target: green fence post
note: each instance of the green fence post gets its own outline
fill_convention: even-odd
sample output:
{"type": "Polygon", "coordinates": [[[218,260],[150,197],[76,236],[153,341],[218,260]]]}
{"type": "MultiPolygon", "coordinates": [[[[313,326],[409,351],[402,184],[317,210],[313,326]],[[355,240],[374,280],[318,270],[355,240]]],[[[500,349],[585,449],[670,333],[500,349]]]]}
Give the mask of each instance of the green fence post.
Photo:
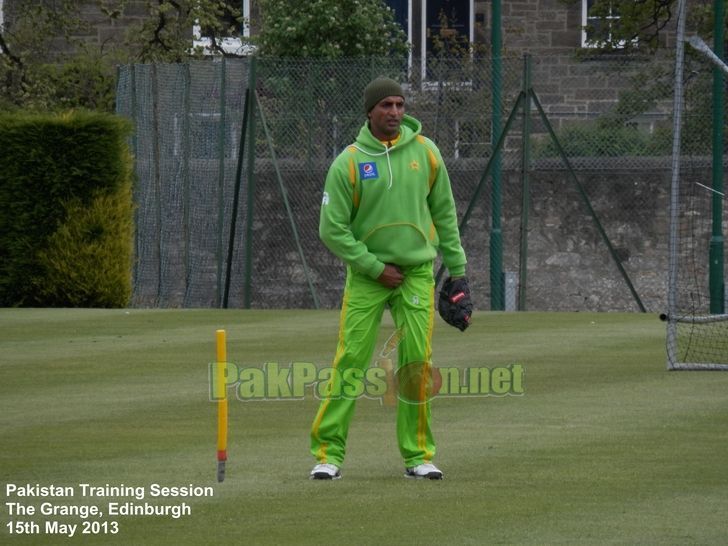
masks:
{"type": "Polygon", "coordinates": [[[530,200],[530,181],[529,177],[530,163],[530,128],[531,98],[530,94],[531,84],[531,58],[530,54],[524,54],[523,85],[522,91],[525,98],[523,109],[523,121],[522,142],[521,171],[522,203],[520,232],[519,277],[518,300],[518,310],[526,311],[527,265],[528,243],[528,231],[530,200]]]}
{"type": "MultiPolygon", "coordinates": [[[[719,67],[713,66],[713,92],[712,177],[713,190],[712,197],[712,231],[709,248],[709,284],[710,302],[709,306],[711,314],[723,314],[725,310],[724,251],[724,239],[722,229],[723,203],[723,186],[724,97],[724,77],[722,71],[719,67]]],[[[725,13],[723,0],[714,0],[714,52],[722,61],[724,58],[724,23],[725,13]]]]}
{"type": "MultiPolygon", "coordinates": [[[[501,175],[501,163],[500,148],[493,151],[495,158],[492,170],[492,194],[491,217],[490,258],[491,310],[504,310],[504,299],[503,248],[501,213],[502,198],[501,175]]],[[[501,127],[501,86],[502,82],[501,69],[501,0],[493,0],[492,7],[492,31],[491,35],[492,61],[492,142],[496,142],[500,139],[501,127]]]]}
{"type": "Polygon", "coordinates": [[[256,68],[257,58],[253,55],[250,61],[248,85],[250,96],[248,103],[249,110],[248,119],[248,135],[247,140],[249,149],[247,178],[248,182],[245,239],[244,295],[243,307],[247,309],[251,307],[252,273],[252,246],[255,188],[255,157],[256,153],[255,146],[256,142],[255,111],[256,68]]]}
{"type": "Polygon", "coordinates": [[[157,74],[157,64],[151,64],[151,74],[153,117],[152,123],[153,137],[153,164],[155,195],[155,207],[157,231],[157,251],[158,255],[157,272],[157,289],[155,307],[159,306],[161,302],[161,296],[163,284],[163,276],[162,257],[163,253],[162,240],[162,222],[163,220],[161,198],[161,166],[159,97],[159,92],[157,74]]]}
{"type": "Polygon", "coordinates": [[[237,227],[237,222],[239,199],[242,182],[242,174],[246,144],[246,138],[248,127],[248,119],[250,110],[251,91],[249,87],[245,92],[243,111],[236,168],[235,181],[230,229],[228,243],[227,262],[222,307],[226,309],[228,308],[230,286],[231,282],[232,264],[234,252],[235,234],[237,227]]]}
{"type": "MultiPolygon", "coordinates": [[[[139,225],[140,219],[139,204],[139,195],[140,177],[138,171],[138,163],[136,160],[134,168],[135,174],[133,181],[134,219],[134,249],[133,272],[133,280],[132,293],[136,292],[136,285],[139,273],[140,235],[139,225]]],[[[138,142],[139,120],[137,92],[136,77],[136,64],[131,64],[130,69],[131,117],[135,125],[131,140],[131,151],[134,158],[138,158],[138,142]]]]}
{"type": "Polygon", "coordinates": [[[183,98],[183,118],[181,123],[182,143],[183,213],[184,247],[185,291],[183,299],[183,307],[187,307],[190,285],[191,270],[190,259],[191,236],[190,205],[190,195],[191,191],[190,182],[191,129],[190,128],[191,106],[191,77],[190,64],[186,62],[183,66],[183,77],[184,81],[183,98]]]}
{"type": "Polygon", "coordinates": [[[218,169],[218,231],[216,255],[217,259],[217,272],[216,307],[220,307],[222,298],[223,256],[223,233],[225,204],[224,195],[225,171],[225,152],[226,108],[226,59],[224,56],[221,61],[220,90],[220,102],[219,106],[220,110],[218,141],[219,164],[218,169]]]}

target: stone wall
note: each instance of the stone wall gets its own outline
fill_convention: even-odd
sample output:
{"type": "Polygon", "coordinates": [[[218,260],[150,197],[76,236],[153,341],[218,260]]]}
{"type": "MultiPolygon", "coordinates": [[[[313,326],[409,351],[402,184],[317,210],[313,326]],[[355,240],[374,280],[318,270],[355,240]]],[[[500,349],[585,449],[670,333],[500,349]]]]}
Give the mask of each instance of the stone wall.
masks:
{"type": "MultiPolygon", "coordinates": [[[[561,168],[535,169],[530,175],[530,201],[528,229],[526,310],[589,311],[638,311],[638,306],[597,228],[594,219],[569,174],[561,168]]],[[[667,270],[667,240],[670,173],[663,160],[656,160],[653,167],[629,170],[581,170],[576,173],[602,226],[610,239],[616,258],[627,273],[644,306],[650,311],[662,310],[665,301],[667,270]]],[[[255,278],[268,280],[263,286],[257,286],[252,305],[258,307],[310,307],[312,301],[300,258],[291,240],[290,222],[280,202],[280,190],[274,176],[262,170],[257,179],[260,201],[267,203],[264,218],[258,214],[255,224],[255,278]]],[[[324,170],[314,174],[310,188],[289,188],[293,210],[313,282],[322,307],[337,307],[343,288],[344,268],[320,242],[317,235],[318,214],[321,191],[314,179],[323,180],[324,170]]],[[[490,185],[488,181],[462,238],[469,258],[468,274],[472,281],[477,308],[490,308],[489,257],[490,218],[490,185]]],[[[504,267],[511,280],[519,278],[522,197],[520,172],[506,170],[503,175],[503,211],[504,267]]],[[[481,171],[471,162],[450,161],[448,166],[461,216],[480,179],[481,171]]],[[[516,285],[508,285],[508,290],[517,291],[516,285]]],[[[510,293],[506,301],[516,301],[510,293]]]]}

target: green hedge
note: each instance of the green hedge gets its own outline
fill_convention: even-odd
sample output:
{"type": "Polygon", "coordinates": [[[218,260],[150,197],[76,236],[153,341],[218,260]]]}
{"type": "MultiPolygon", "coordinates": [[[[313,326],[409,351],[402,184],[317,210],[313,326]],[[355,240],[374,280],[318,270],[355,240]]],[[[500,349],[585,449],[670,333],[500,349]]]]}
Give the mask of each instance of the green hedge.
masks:
{"type": "Polygon", "coordinates": [[[64,115],[0,114],[0,306],[123,307],[130,298],[133,221],[133,208],[131,194],[133,164],[126,142],[132,128],[128,121],[108,113],[72,112],[64,115]]]}

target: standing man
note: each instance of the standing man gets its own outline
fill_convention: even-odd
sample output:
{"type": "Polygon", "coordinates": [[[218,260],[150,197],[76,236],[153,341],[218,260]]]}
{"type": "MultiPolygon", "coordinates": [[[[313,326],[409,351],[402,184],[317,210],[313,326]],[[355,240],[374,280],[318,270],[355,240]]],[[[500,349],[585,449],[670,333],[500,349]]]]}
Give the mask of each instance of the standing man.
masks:
{"type": "Polygon", "coordinates": [[[430,424],[430,405],[426,395],[431,366],[431,340],[435,314],[433,264],[439,250],[451,276],[443,287],[449,308],[446,320],[463,331],[468,325],[472,308],[465,275],[466,257],[460,241],[455,205],[448,175],[440,153],[433,142],[421,135],[421,123],[405,113],[405,98],[400,84],[388,78],[377,78],[364,89],[364,105],[368,118],[354,142],[333,161],[326,179],[320,215],[320,236],[325,245],[347,265],[347,275],[341,310],[338,343],[333,365],[334,372],[327,386],[328,396],[322,400],[311,429],[311,451],[318,462],[309,476],[313,479],[338,479],[344,458],[348,428],[356,401],[341,394],[342,377],[350,370],[366,371],[373,353],[384,308],[389,307],[399,335],[398,369],[414,363],[422,367],[422,397],[414,402],[399,397],[397,411],[397,438],[407,477],[441,479],[443,474],[432,462],[435,446],[430,424]]]}

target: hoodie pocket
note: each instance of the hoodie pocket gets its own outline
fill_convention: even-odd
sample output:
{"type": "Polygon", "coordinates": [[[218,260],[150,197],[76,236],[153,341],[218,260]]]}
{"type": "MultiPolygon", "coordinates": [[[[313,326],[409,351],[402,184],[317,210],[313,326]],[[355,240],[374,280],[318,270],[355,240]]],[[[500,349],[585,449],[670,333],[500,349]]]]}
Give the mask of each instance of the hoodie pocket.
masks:
{"type": "Polygon", "coordinates": [[[370,252],[378,256],[380,260],[389,261],[403,265],[421,262],[432,258],[436,251],[433,245],[428,239],[427,235],[416,224],[406,223],[394,223],[376,226],[361,239],[366,245],[370,252]]]}

